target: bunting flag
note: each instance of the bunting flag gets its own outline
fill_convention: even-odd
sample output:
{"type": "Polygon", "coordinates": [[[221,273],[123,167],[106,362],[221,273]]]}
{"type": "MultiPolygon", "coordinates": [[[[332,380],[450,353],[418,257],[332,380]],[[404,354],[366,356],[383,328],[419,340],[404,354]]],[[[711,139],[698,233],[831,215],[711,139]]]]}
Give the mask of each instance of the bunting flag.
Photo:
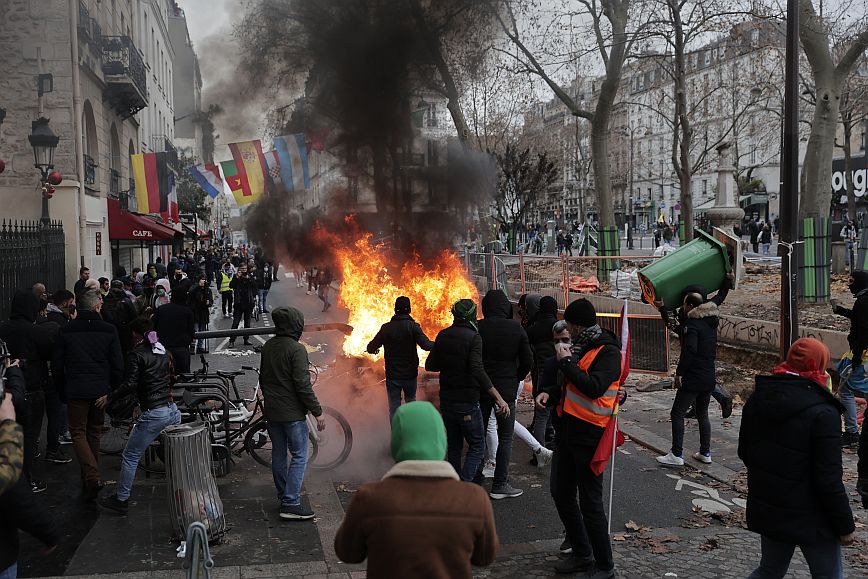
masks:
{"type": "Polygon", "coordinates": [[[229,144],[229,148],[232,154],[236,169],[236,175],[240,182],[243,197],[248,198],[245,204],[255,201],[266,191],[266,184],[268,171],[260,140],[255,140],[229,144]]]}
{"type": "Polygon", "coordinates": [[[139,213],[147,214],[168,212],[169,208],[169,196],[170,192],[169,177],[170,171],[167,162],[167,156],[166,152],[134,154],[130,156],[131,170],[133,174],[136,199],[139,213]]]}
{"type": "Polygon", "coordinates": [[[255,199],[251,196],[245,196],[243,190],[241,179],[239,175],[235,161],[225,161],[220,163],[221,168],[227,185],[231,191],[236,202],[239,207],[252,203],[255,199]]]}
{"type": "Polygon", "coordinates": [[[212,198],[216,198],[223,190],[223,181],[218,168],[217,164],[205,164],[188,167],[188,169],[191,175],[204,191],[212,198]]]}
{"type": "Polygon", "coordinates": [[[266,162],[268,169],[268,173],[271,183],[275,185],[275,189],[282,188],[281,170],[280,163],[277,151],[271,151],[265,153],[266,162]]]}
{"type": "Polygon", "coordinates": [[[279,160],[282,181],[287,191],[302,191],[310,188],[310,181],[307,149],[305,143],[304,134],[294,134],[274,138],[274,147],[279,160]]]}

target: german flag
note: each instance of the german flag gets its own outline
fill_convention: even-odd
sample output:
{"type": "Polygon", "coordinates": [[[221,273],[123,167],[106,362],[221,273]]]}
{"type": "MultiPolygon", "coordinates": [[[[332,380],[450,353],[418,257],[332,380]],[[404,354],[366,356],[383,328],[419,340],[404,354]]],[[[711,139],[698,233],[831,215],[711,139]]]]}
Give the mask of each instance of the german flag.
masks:
{"type": "Polygon", "coordinates": [[[170,189],[168,160],[166,151],[157,153],[147,153],[131,155],[131,169],[133,174],[136,199],[139,213],[146,214],[166,213],[169,209],[169,201],[170,189]]]}

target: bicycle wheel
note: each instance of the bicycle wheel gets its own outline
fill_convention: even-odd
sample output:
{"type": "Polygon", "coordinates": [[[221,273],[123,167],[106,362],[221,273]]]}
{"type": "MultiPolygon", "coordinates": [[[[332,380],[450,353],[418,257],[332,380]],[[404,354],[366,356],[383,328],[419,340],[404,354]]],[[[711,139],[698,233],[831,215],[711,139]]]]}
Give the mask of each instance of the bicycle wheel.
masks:
{"type": "Polygon", "coordinates": [[[244,450],[253,457],[255,461],[264,466],[271,468],[271,460],[272,446],[265,419],[259,419],[250,426],[244,440],[244,450]]]}
{"type": "Polygon", "coordinates": [[[108,455],[115,455],[121,453],[126,446],[131,428],[130,424],[126,422],[113,423],[107,416],[106,420],[100,440],[100,453],[108,455]]]}
{"type": "Polygon", "coordinates": [[[320,432],[315,430],[315,423],[310,426],[308,462],[312,469],[319,470],[328,470],[338,467],[346,461],[352,449],[353,441],[353,435],[349,424],[345,417],[336,410],[329,407],[323,406],[323,416],[326,421],[326,429],[320,432]]]}
{"type": "Polygon", "coordinates": [[[165,457],[165,452],[162,443],[157,441],[147,448],[139,463],[138,468],[149,474],[165,474],[166,470],[165,457]]]}
{"type": "Polygon", "coordinates": [[[309,370],[311,385],[315,385],[319,376],[319,368],[315,365],[309,362],[309,370]]]}

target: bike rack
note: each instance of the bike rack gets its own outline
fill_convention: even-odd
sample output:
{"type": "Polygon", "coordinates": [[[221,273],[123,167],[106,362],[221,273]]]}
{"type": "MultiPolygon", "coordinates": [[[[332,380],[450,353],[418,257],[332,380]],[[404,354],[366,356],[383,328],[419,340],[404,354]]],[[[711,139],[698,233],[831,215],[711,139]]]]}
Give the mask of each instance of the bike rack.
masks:
{"type": "Polygon", "coordinates": [[[197,521],[190,524],[187,530],[186,541],[186,549],[183,567],[187,569],[187,579],[210,579],[210,572],[214,565],[214,561],[210,554],[207,531],[203,523],[197,521]]]}

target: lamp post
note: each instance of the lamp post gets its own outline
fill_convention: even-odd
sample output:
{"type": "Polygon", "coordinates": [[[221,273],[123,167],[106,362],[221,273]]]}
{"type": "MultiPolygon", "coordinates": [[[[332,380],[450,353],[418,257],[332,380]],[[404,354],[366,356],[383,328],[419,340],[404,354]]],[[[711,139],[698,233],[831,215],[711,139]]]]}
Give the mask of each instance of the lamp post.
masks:
{"type": "Polygon", "coordinates": [[[61,175],[57,172],[52,172],[54,153],[60,139],[52,132],[49,126],[49,118],[41,117],[32,122],[32,130],[28,138],[34,153],[34,167],[39,169],[41,174],[42,210],[41,221],[44,226],[50,222],[48,202],[54,191],[53,185],[59,184],[61,175]]]}

